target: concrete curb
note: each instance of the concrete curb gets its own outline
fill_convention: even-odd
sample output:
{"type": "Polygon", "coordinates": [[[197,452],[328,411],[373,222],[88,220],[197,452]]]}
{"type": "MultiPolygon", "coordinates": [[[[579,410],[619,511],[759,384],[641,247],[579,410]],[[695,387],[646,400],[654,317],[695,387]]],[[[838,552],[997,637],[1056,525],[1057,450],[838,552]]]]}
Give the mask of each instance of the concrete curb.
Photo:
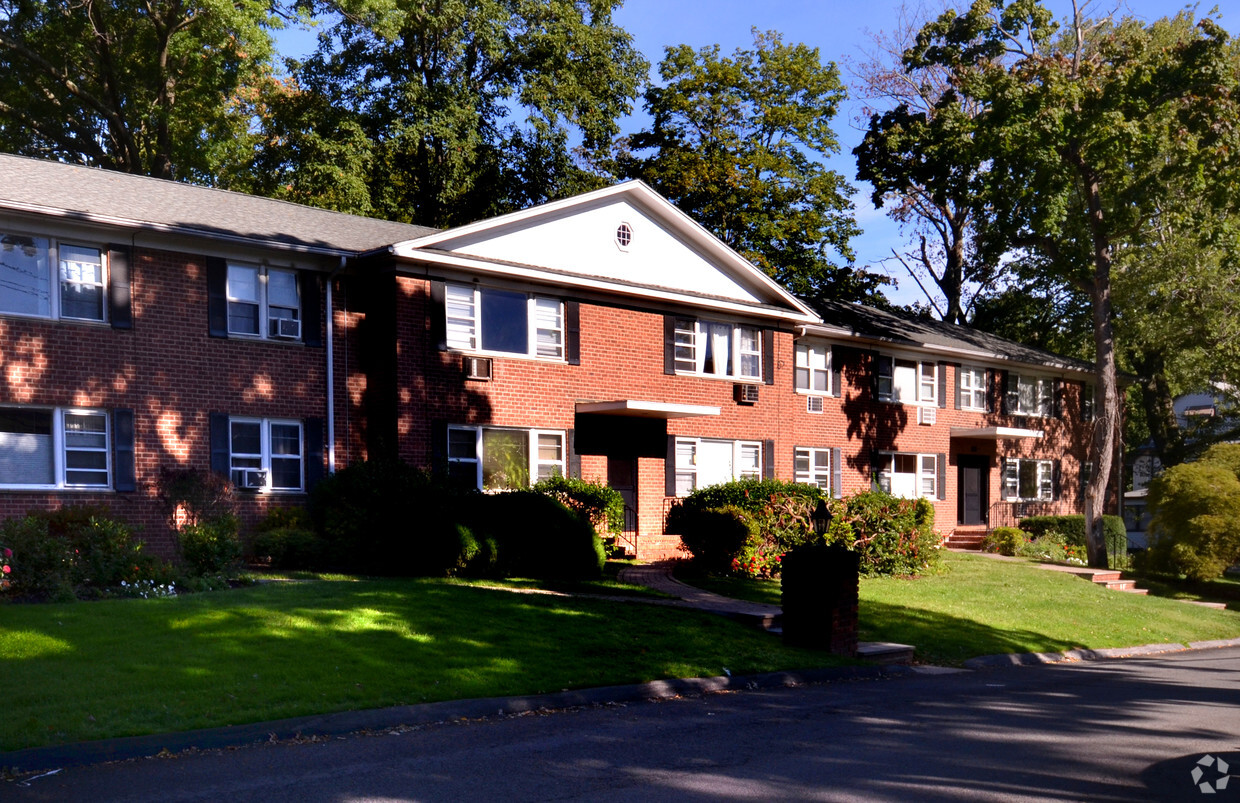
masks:
{"type": "Polygon", "coordinates": [[[1187,647],[1181,643],[1152,644],[1121,648],[1085,649],[1077,649],[1060,652],[1005,654],[981,656],[964,661],[963,666],[968,669],[985,669],[1015,666],[1024,666],[1147,656],[1165,653],[1233,646],[1240,646],[1240,639],[1192,643],[1187,647]]]}
{"type": "Polygon", "coordinates": [[[914,676],[919,672],[908,666],[880,665],[777,672],[758,675],[659,680],[635,685],[603,687],[546,694],[464,700],[317,715],[243,725],[166,734],[129,737],[13,751],[0,754],[0,769],[16,775],[190,751],[243,747],[284,740],[314,737],[330,737],[356,733],[523,714],[528,712],[676,698],[720,692],[799,686],[818,683],[914,676]]]}

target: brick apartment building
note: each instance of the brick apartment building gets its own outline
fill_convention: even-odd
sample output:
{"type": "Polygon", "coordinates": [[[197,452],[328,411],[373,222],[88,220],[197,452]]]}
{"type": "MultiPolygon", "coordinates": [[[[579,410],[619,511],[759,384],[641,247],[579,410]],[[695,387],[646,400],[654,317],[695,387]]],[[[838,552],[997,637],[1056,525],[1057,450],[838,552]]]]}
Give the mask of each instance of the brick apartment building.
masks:
{"type": "Polygon", "coordinates": [[[10,156],[0,156],[0,514],[78,503],[107,504],[117,516],[142,525],[153,548],[172,550],[154,490],[161,468],[192,466],[226,472],[239,488],[244,518],[252,522],[270,505],[298,504],[323,473],[368,456],[397,456],[487,489],[514,488],[556,472],[605,480],[626,497],[629,535],[643,558],[673,552],[678,539],[662,534],[667,505],[690,490],[734,477],[763,476],[812,482],[845,495],[873,486],[934,500],[939,532],[960,538],[1033,512],[1080,512],[1092,405],[1091,366],[968,329],[842,304],[811,310],[642,183],[629,183],[446,231],[350,216],[211,189],[10,156]]]}

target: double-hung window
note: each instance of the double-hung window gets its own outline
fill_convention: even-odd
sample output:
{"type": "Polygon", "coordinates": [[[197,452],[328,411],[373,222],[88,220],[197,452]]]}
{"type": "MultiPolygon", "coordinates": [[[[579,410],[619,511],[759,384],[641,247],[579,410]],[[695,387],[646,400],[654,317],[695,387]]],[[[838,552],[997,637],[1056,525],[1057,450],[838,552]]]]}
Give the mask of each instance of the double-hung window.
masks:
{"type": "Polygon", "coordinates": [[[566,461],[564,432],[558,431],[459,426],[451,426],[448,430],[448,469],[450,479],[470,487],[497,490],[527,488],[534,481],[565,475],[566,461]]]}
{"type": "Polygon", "coordinates": [[[760,479],[762,475],[762,443],[754,441],[740,441],[686,438],[677,438],[675,446],[675,488],[677,496],[684,496],[697,489],[738,479],[760,479]]]}
{"type": "Polygon", "coordinates": [[[931,361],[920,361],[898,358],[888,355],[878,355],[877,360],[878,382],[877,381],[878,398],[883,401],[930,405],[937,403],[938,365],[931,361]]]}
{"type": "Polygon", "coordinates": [[[1027,415],[1047,417],[1052,416],[1054,381],[1049,378],[1017,374],[1013,372],[1008,374],[1006,399],[1007,403],[1007,413],[1015,415],[1027,415]]]}
{"type": "Polygon", "coordinates": [[[831,478],[830,449],[797,447],[795,451],[794,468],[794,478],[796,482],[816,485],[821,489],[831,489],[831,478]]]}
{"type": "Polygon", "coordinates": [[[302,425],[299,421],[234,417],[229,420],[229,437],[231,478],[236,488],[248,490],[299,491],[304,487],[302,425]]]}
{"type": "Polygon", "coordinates": [[[1090,382],[1082,383],[1081,390],[1081,408],[1082,420],[1087,421],[1092,421],[1095,415],[1096,386],[1090,382]]]}
{"type": "Polygon", "coordinates": [[[106,292],[106,253],[97,247],[60,241],[48,238],[13,234],[0,231],[0,313],[39,317],[104,322],[107,315],[106,292]]]}
{"type": "Polygon", "coordinates": [[[832,393],[831,382],[831,353],[829,347],[818,344],[797,343],[796,347],[794,373],[796,390],[804,392],[819,394],[828,394],[832,393]]]}
{"type": "Polygon", "coordinates": [[[752,380],[762,380],[762,333],[760,328],[729,323],[677,317],[674,321],[674,356],[675,370],[679,373],[688,373],[725,378],[752,380]]]}
{"type": "Polygon", "coordinates": [[[231,334],[300,341],[302,317],[297,275],[295,271],[249,265],[229,263],[227,271],[227,287],[228,332],[231,334]]]}
{"type": "Polygon", "coordinates": [[[1004,499],[1027,501],[1049,501],[1053,500],[1054,484],[1054,463],[1050,460],[1016,459],[1004,459],[1003,494],[1004,499]]]}
{"type": "Polygon", "coordinates": [[[958,369],[957,377],[960,399],[960,409],[984,412],[988,409],[987,398],[988,394],[987,373],[985,369],[965,366],[958,369]]]}
{"type": "Polygon", "coordinates": [[[922,497],[934,500],[938,494],[938,456],[931,454],[879,453],[876,469],[878,484],[881,490],[894,496],[905,498],[913,498],[922,497]]]}
{"type": "Polygon", "coordinates": [[[565,321],[563,302],[557,299],[537,296],[521,292],[468,285],[447,284],[445,288],[446,340],[448,348],[499,354],[510,354],[557,360],[565,358],[565,321]]]}
{"type": "Polygon", "coordinates": [[[109,416],[103,411],[79,409],[47,409],[16,407],[0,407],[0,487],[79,488],[108,488],[111,476],[109,416]]]}

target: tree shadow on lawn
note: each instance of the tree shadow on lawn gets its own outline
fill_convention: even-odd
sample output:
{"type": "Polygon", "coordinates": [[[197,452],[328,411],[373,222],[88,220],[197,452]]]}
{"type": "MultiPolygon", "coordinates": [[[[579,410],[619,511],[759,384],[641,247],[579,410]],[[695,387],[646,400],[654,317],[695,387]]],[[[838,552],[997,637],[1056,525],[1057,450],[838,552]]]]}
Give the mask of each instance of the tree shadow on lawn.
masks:
{"type": "Polygon", "coordinates": [[[1000,629],[971,620],[920,608],[913,608],[863,599],[860,603],[860,636],[861,640],[884,641],[913,645],[916,649],[916,660],[957,665],[970,658],[993,654],[1062,651],[1077,648],[1082,645],[1061,640],[1031,630],[1000,629]]]}

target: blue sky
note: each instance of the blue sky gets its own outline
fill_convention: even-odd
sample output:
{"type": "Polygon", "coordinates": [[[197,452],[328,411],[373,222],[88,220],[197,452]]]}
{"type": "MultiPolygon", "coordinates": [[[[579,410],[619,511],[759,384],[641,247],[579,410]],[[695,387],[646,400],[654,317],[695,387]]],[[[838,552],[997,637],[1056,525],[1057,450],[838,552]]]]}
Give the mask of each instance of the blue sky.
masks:
{"type": "MultiPolygon", "coordinates": [[[[719,43],[724,54],[752,46],[751,28],[780,31],[786,43],[802,42],[819,49],[822,60],[842,64],[848,57],[858,61],[872,41],[872,34],[891,28],[903,3],[898,0],[872,0],[868,2],[830,0],[626,0],[614,20],[633,35],[636,46],[652,64],[652,75],[667,46],[688,44],[694,49],[719,43]]],[[[859,103],[849,100],[841,109],[833,125],[842,148],[829,164],[857,188],[854,200],[858,222],[864,233],[852,241],[858,263],[889,274],[900,286],[886,294],[899,304],[921,299],[920,291],[897,264],[888,268],[879,265],[906,241],[896,225],[869,204],[869,186],[855,182],[855,163],[850,151],[861,141],[861,132],[854,123],[859,103]]],[[[1086,12],[1097,17],[1114,11],[1150,20],[1176,13],[1187,5],[1179,0],[1085,1],[1086,12]]],[[[1070,0],[1050,0],[1046,3],[1059,17],[1068,14],[1072,8],[1070,0]]],[[[309,37],[285,35],[288,50],[313,45],[309,37]]],[[[624,123],[625,132],[637,131],[647,120],[636,114],[624,123]]],[[[1235,20],[1224,13],[1222,24],[1234,34],[1237,30],[1235,20]]],[[[926,8],[939,8],[941,0],[928,0],[926,8]]],[[[1200,5],[1202,13],[1211,10],[1212,2],[1200,5]]],[[[908,7],[917,8],[917,0],[909,0],[908,7]]]]}

